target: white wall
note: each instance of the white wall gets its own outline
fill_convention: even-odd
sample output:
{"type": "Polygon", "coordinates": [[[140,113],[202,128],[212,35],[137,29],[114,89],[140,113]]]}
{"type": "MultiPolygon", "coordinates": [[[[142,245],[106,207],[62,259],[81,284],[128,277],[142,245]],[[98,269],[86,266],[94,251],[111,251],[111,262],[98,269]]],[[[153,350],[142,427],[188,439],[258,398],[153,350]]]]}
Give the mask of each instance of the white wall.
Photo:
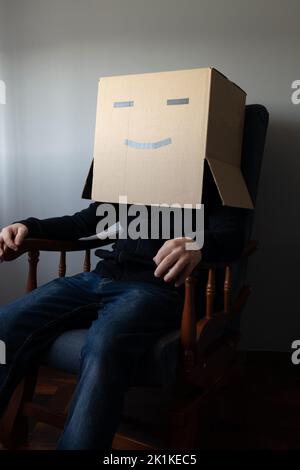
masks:
{"type": "MultiPolygon", "coordinates": [[[[18,192],[13,190],[16,184],[16,176],[18,172],[16,148],[17,134],[17,115],[15,111],[15,106],[13,98],[13,79],[14,65],[11,43],[11,13],[9,8],[10,4],[7,0],[0,0],[0,89],[4,87],[5,96],[0,92],[0,226],[6,225],[7,221],[17,213],[21,203],[18,192]]],[[[5,264],[5,267],[0,265],[0,304],[13,298],[22,292],[21,285],[25,267],[24,260],[19,260],[14,264],[5,264]]]]}
{"type": "Polygon", "coordinates": [[[6,90],[7,66],[7,58],[5,40],[5,31],[4,0],[0,0],[0,67],[0,176],[1,180],[0,191],[0,215],[5,209],[4,200],[5,194],[3,176],[5,172],[5,163],[6,157],[5,153],[6,141],[6,116],[5,112],[6,90]]]}
{"type": "MultiPolygon", "coordinates": [[[[298,244],[299,230],[297,218],[299,161],[298,154],[300,139],[299,126],[300,108],[291,104],[291,82],[300,78],[298,55],[300,3],[296,0],[195,0],[7,0],[9,29],[9,57],[12,74],[8,84],[8,105],[13,111],[11,144],[6,173],[0,175],[5,192],[6,209],[1,213],[1,225],[31,215],[42,217],[71,213],[88,205],[79,196],[92,155],[98,78],[103,75],[165,70],[214,65],[248,91],[248,103],[264,103],[270,111],[271,122],[257,206],[255,232],[261,248],[250,263],[249,280],[255,287],[244,317],[242,348],[288,350],[292,340],[300,334],[300,322],[297,309],[296,267],[299,256],[298,244]]],[[[24,260],[13,264],[0,266],[0,302],[4,303],[23,291],[24,260]]],[[[41,283],[54,275],[54,263],[46,256],[41,267],[41,283]]],[[[72,273],[80,269],[76,256],[72,264],[72,273]]]]}

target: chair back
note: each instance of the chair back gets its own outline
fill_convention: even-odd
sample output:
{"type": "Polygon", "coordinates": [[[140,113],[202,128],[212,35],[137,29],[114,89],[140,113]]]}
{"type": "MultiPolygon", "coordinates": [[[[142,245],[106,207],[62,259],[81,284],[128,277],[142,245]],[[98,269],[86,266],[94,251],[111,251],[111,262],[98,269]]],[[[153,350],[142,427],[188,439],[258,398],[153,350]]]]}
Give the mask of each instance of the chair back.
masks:
{"type": "MultiPolygon", "coordinates": [[[[259,181],[264,151],[267,131],[269,120],[269,114],[266,108],[262,105],[253,104],[246,106],[244,130],[241,165],[241,169],[254,205],[255,206],[258,191],[259,181]]],[[[247,265],[247,260],[235,265],[233,271],[233,285],[232,294],[234,299],[238,292],[242,284],[245,280],[247,265]]],[[[252,232],[255,213],[255,210],[245,210],[245,242],[247,243],[250,239],[252,232]]]]}
{"type": "MultiPolygon", "coordinates": [[[[243,143],[241,165],[241,169],[254,205],[255,206],[258,191],[258,187],[262,163],[269,120],[269,114],[266,108],[262,105],[246,105],[243,143]]],[[[246,219],[246,240],[250,240],[252,229],[255,210],[249,210],[246,219]]]]}

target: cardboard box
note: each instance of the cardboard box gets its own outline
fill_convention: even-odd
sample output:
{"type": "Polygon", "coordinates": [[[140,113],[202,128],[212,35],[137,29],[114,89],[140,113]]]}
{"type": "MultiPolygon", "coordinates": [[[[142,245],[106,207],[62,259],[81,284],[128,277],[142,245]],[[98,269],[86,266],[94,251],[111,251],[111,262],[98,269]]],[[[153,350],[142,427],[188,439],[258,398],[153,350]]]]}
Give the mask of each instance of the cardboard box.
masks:
{"type": "Polygon", "coordinates": [[[100,78],[99,86],[94,153],[94,160],[89,173],[82,196],[101,202],[119,203],[119,195],[126,195],[128,203],[151,205],[168,204],[190,204],[194,207],[201,203],[204,162],[208,163],[224,205],[247,208],[253,207],[240,167],[243,134],[246,93],[214,68],[200,68],[196,69],[100,78]]]}

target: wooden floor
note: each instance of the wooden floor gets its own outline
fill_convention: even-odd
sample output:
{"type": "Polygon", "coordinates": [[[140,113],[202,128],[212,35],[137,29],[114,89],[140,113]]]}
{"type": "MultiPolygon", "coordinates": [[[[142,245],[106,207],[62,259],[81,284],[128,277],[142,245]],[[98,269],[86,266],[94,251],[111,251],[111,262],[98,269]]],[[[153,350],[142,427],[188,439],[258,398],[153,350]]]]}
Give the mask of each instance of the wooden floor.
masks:
{"type": "MultiPolygon", "coordinates": [[[[300,449],[300,367],[292,365],[289,354],[281,353],[240,353],[238,363],[231,382],[210,401],[199,418],[199,431],[197,435],[197,449],[258,449],[279,450],[300,449]],[[243,401],[239,399],[242,395],[243,401]]],[[[54,450],[60,431],[45,425],[32,423],[32,430],[29,444],[25,449],[46,450],[54,450]]],[[[39,382],[37,389],[41,403],[55,393],[58,387],[67,386],[74,380],[66,375],[57,373],[50,376],[44,372],[39,382]]]]}
{"type": "Polygon", "coordinates": [[[236,374],[236,378],[224,392],[219,413],[211,413],[212,418],[209,427],[210,431],[206,439],[199,442],[200,447],[212,449],[251,449],[284,450],[300,449],[300,368],[291,363],[290,354],[282,353],[253,353],[241,353],[239,367],[236,374]],[[229,396],[239,394],[239,389],[243,391],[246,399],[233,407],[229,396]]]}

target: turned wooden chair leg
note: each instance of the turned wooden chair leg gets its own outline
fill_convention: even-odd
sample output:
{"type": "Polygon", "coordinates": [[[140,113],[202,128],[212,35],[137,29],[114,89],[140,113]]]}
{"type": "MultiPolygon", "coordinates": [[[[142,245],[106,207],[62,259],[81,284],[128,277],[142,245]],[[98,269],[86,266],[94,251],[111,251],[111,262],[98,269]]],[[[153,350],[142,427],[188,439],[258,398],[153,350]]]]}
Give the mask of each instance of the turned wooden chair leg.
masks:
{"type": "Polygon", "coordinates": [[[2,419],[0,429],[0,441],[6,449],[15,449],[25,444],[28,440],[29,427],[28,426],[28,418],[22,414],[24,404],[33,400],[38,371],[34,370],[22,380],[16,388],[12,396],[2,419]]]}

